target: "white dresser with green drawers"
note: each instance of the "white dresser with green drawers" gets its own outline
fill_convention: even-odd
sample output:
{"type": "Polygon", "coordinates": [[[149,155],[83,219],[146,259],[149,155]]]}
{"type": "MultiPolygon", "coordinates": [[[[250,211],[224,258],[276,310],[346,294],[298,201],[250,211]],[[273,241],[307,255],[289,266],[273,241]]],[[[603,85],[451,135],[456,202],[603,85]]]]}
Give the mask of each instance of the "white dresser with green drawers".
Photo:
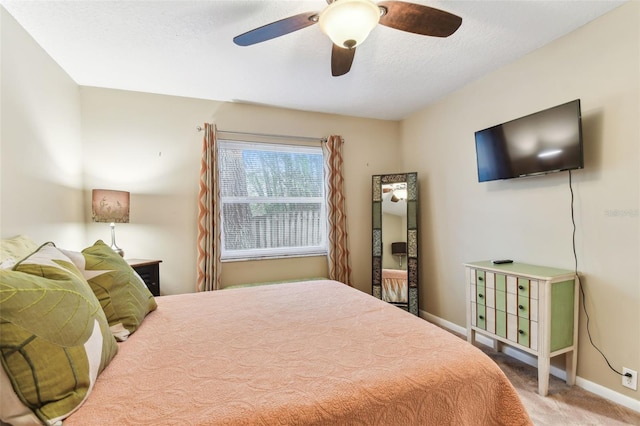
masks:
{"type": "Polygon", "coordinates": [[[550,367],[550,358],[565,353],[566,381],[570,386],[575,383],[577,360],[578,304],[578,285],[574,271],[519,263],[494,264],[490,261],[480,261],[465,264],[465,272],[467,287],[467,340],[473,344],[477,332],[493,339],[495,349],[500,350],[500,344],[506,344],[536,356],[538,360],[538,390],[540,395],[547,396],[550,367]]]}

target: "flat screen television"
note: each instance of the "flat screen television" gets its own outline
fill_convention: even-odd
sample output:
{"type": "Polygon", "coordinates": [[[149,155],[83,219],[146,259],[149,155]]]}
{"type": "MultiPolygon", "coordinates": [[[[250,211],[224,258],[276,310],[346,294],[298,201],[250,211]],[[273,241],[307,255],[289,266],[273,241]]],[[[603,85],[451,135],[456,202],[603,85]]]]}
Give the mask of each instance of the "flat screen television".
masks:
{"type": "Polygon", "coordinates": [[[573,101],[544,110],[501,124],[475,132],[478,179],[481,182],[543,174],[567,170],[584,168],[580,100],[573,101]]]}

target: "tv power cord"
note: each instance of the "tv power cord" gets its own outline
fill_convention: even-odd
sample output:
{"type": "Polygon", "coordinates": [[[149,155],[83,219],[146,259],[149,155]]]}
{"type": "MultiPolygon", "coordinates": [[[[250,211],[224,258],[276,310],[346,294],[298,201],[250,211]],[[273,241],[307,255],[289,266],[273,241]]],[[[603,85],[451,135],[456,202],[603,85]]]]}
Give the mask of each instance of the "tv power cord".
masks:
{"type": "Polygon", "coordinates": [[[590,343],[601,355],[610,369],[618,375],[628,377],[632,377],[632,374],[628,372],[624,374],[613,367],[604,353],[594,342],[592,338],[589,325],[590,325],[590,318],[586,306],[586,298],[585,293],[578,271],[578,262],[576,248],[576,228],[574,210],[574,192],[572,186],[572,174],[570,169],[569,172],[569,187],[571,195],[571,217],[573,230],[572,233],[572,245],[574,260],[574,273],[578,281],[578,285],[582,298],[582,306],[586,319],[586,328],[590,343]]]}

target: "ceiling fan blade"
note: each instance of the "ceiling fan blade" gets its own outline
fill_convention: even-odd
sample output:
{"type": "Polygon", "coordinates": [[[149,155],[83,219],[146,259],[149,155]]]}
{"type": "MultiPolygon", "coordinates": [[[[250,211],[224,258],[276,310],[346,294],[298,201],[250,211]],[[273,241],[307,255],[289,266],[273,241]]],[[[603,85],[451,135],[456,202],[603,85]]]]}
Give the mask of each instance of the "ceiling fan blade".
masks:
{"type": "Polygon", "coordinates": [[[386,9],[386,13],[380,18],[380,24],[396,29],[421,35],[440,37],[447,37],[454,33],[460,26],[463,18],[441,10],[418,4],[410,3],[399,1],[382,1],[377,5],[386,9]]]}
{"type": "Polygon", "coordinates": [[[307,12],[276,21],[254,29],[233,38],[234,43],[241,46],[247,46],[266,41],[299,30],[317,23],[317,12],[307,12]]]}
{"type": "Polygon", "coordinates": [[[332,76],[337,77],[345,74],[349,72],[354,58],[355,52],[355,48],[348,49],[340,47],[332,43],[332,55],[331,60],[332,76]]]}

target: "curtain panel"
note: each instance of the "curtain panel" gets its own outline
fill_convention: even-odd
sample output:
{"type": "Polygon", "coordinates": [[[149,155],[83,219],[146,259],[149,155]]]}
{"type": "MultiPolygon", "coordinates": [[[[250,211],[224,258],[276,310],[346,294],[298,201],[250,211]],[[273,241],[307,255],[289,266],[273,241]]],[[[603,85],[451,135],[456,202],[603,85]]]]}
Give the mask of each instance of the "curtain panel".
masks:
{"type": "Polygon", "coordinates": [[[350,254],[348,247],[348,240],[345,199],[344,195],[343,160],[342,150],[343,140],[341,136],[331,135],[323,145],[324,169],[326,190],[328,225],[328,260],[329,278],[352,286],[351,279],[350,254]]]}
{"type": "Polygon", "coordinates": [[[215,125],[205,123],[204,128],[204,133],[200,171],[198,203],[197,263],[197,278],[196,291],[203,291],[219,290],[221,277],[221,246],[220,224],[221,220],[220,205],[220,191],[218,179],[217,144],[215,125]]]}

